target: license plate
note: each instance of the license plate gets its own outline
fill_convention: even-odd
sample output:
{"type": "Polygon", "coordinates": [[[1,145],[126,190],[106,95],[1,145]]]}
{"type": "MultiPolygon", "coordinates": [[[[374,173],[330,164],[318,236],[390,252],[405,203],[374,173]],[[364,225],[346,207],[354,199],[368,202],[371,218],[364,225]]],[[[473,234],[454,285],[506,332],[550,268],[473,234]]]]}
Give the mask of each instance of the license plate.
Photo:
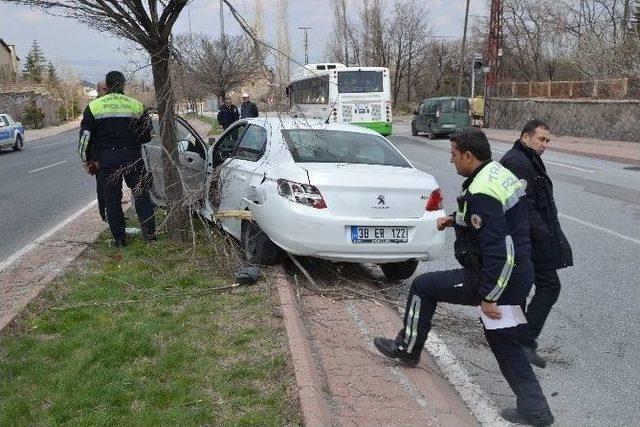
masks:
{"type": "Polygon", "coordinates": [[[442,127],[445,128],[455,128],[455,124],[443,124],[442,127]]]}
{"type": "Polygon", "coordinates": [[[381,226],[351,226],[351,237],[352,243],[408,243],[408,231],[407,227],[381,226]]]}

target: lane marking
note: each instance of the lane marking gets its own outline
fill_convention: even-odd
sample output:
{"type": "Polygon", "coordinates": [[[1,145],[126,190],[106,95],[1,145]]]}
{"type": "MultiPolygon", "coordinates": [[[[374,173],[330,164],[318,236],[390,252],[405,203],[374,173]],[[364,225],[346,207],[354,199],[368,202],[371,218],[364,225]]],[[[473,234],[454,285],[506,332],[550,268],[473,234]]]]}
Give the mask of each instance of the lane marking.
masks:
{"type": "Polygon", "coordinates": [[[97,199],[92,201],[55,226],[10,256],[1,263],[0,264],[0,272],[1,272],[21,258],[21,257],[46,240],[58,231],[73,221],[85,212],[93,207],[97,204],[97,199]]]}
{"type": "MultiPolygon", "coordinates": [[[[571,165],[566,164],[554,161],[544,159],[543,162],[546,164],[552,164],[554,165],[572,169],[590,173],[594,172],[596,171],[592,169],[588,169],[571,165]]],[[[492,149],[492,152],[501,153],[499,154],[504,154],[507,152],[500,150],[492,149]]]]}
{"type": "Polygon", "coordinates": [[[640,245],[640,240],[629,236],[624,235],[615,231],[600,226],[568,215],[562,213],[558,213],[559,216],[576,222],[585,226],[587,226],[603,232],[611,235],[631,242],[640,245]]]}
{"type": "Polygon", "coordinates": [[[53,164],[36,169],[26,172],[29,173],[34,173],[40,171],[56,166],[68,162],[65,160],[53,164]]]}

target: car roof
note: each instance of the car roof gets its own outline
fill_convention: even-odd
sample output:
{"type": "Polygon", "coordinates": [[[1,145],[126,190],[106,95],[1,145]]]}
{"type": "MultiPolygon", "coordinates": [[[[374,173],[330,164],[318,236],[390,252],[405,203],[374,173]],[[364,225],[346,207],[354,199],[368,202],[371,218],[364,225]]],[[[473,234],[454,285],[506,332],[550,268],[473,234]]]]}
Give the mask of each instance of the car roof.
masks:
{"type": "Polygon", "coordinates": [[[295,118],[284,114],[277,116],[268,116],[246,119],[246,123],[251,123],[262,126],[268,126],[274,129],[280,129],[284,130],[299,129],[331,130],[344,131],[381,136],[380,134],[370,129],[355,125],[343,123],[325,123],[323,120],[315,119],[295,118]]]}
{"type": "Polygon", "coordinates": [[[423,100],[423,102],[435,100],[437,101],[444,100],[448,100],[457,99],[455,100],[462,99],[469,99],[463,96],[443,96],[441,97],[427,98],[423,100]]]}

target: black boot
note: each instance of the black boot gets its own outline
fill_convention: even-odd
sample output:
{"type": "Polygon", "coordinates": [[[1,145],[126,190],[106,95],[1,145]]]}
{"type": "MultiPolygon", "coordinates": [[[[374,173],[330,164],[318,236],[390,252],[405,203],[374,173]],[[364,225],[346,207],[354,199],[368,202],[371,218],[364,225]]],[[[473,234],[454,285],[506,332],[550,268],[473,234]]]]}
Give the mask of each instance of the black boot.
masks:
{"type": "Polygon", "coordinates": [[[546,362],[544,358],[537,353],[536,349],[527,346],[523,346],[528,360],[529,360],[529,363],[540,368],[545,368],[546,366],[546,362]]]}
{"type": "Polygon", "coordinates": [[[554,418],[552,414],[548,412],[548,416],[544,417],[538,417],[530,416],[523,414],[515,408],[511,407],[513,408],[508,408],[501,411],[501,416],[507,421],[514,424],[531,425],[537,427],[543,427],[551,425],[554,423],[554,418]]]}
{"type": "Polygon", "coordinates": [[[380,353],[402,364],[410,367],[414,367],[418,365],[420,358],[420,354],[415,356],[400,350],[395,340],[382,337],[376,337],[374,340],[374,344],[380,353]]]}

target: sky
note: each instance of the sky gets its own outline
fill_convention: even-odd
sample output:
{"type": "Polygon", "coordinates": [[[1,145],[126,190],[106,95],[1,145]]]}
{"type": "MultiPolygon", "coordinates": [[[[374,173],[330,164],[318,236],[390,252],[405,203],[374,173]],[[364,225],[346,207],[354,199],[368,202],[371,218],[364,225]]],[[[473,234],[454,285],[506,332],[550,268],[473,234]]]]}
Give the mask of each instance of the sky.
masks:
{"type": "MultiPolygon", "coordinates": [[[[16,46],[19,57],[24,60],[33,40],[37,40],[46,57],[60,68],[70,69],[84,79],[95,82],[100,80],[106,72],[112,69],[134,70],[143,62],[132,43],[95,30],[73,20],[52,16],[38,10],[16,5],[0,0],[0,38],[16,46]]],[[[332,27],[332,15],[329,0],[289,0],[289,33],[293,56],[300,62],[304,61],[303,31],[296,28],[303,26],[314,27],[309,32],[309,62],[331,62],[331,58],[324,58],[326,42],[332,27]]],[[[219,12],[219,2],[215,0],[193,0],[180,17],[174,28],[174,34],[189,33],[189,22],[193,33],[203,33],[216,37],[220,37],[219,12]]],[[[463,32],[465,0],[424,0],[433,34],[441,36],[460,37],[463,32]]],[[[275,22],[279,0],[259,0],[262,6],[266,37],[273,41],[276,33],[275,22]]],[[[256,0],[234,0],[233,4],[249,23],[253,18],[256,0]]],[[[224,14],[225,20],[225,33],[238,35],[242,30],[227,10],[224,14]]],[[[470,15],[486,15],[486,0],[470,0],[470,15]]],[[[352,14],[363,0],[346,0],[352,14]]],[[[390,5],[394,0],[382,0],[382,4],[390,5]]]]}

